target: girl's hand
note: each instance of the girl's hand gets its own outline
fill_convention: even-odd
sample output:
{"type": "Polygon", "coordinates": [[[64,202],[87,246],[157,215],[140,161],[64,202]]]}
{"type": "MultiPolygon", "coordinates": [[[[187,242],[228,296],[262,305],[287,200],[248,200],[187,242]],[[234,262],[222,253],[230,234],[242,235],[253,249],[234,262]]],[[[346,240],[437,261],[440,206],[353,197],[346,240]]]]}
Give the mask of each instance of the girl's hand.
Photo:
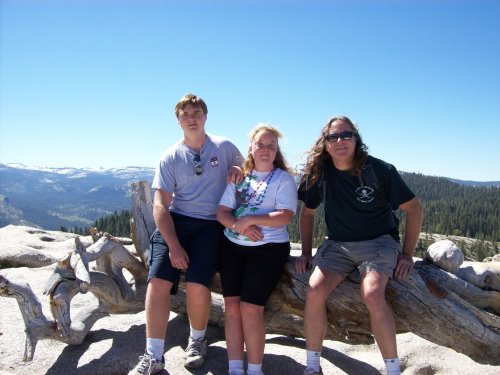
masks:
{"type": "Polygon", "coordinates": [[[244,232],[238,232],[242,234],[243,234],[249,238],[253,241],[258,241],[263,239],[263,236],[260,227],[259,227],[255,225],[251,225],[245,229],[244,232]]]}

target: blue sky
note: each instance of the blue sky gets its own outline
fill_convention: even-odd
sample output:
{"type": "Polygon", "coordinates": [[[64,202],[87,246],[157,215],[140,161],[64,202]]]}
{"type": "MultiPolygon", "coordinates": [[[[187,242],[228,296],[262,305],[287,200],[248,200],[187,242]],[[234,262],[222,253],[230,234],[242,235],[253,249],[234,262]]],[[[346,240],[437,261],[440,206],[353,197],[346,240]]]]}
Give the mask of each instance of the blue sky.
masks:
{"type": "Polygon", "coordinates": [[[358,124],[371,154],[393,164],[401,171],[479,181],[500,180],[500,1],[355,1],[274,0],[240,1],[23,1],[1,0],[0,8],[0,162],[52,167],[94,167],[155,166],[161,152],[182,136],[173,109],[179,98],[191,91],[206,99],[209,110],[206,132],[227,136],[246,154],[249,130],[259,122],[268,122],[280,128],[285,136],[281,145],[291,165],[300,164],[326,122],[333,115],[347,115],[358,124]]]}

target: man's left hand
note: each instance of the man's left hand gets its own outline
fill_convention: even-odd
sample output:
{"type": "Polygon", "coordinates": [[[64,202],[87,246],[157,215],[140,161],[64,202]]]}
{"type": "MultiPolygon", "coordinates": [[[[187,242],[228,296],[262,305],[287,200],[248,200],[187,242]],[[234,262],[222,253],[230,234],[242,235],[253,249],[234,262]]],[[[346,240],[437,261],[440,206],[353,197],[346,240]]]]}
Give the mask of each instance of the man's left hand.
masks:
{"type": "Polygon", "coordinates": [[[398,258],[397,264],[394,272],[394,276],[399,279],[406,279],[411,272],[413,268],[414,264],[413,259],[411,256],[400,254],[398,258]]]}

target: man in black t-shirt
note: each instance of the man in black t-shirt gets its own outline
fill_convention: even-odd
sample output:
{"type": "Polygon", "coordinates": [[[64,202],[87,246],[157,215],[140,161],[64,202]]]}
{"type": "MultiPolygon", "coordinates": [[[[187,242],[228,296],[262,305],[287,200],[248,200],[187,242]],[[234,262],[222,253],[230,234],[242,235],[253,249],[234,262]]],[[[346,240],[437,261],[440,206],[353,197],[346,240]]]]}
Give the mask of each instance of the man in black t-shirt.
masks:
{"type": "Polygon", "coordinates": [[[413,268],[413,256],[421,228],[423,213],[421,204],[404,182],[394,166],[369,156],[356,125],[347,117],[334,117],[325,125],[319,138],[309,153],[298,196],[303,203],[299,219],[302,254],[296,261],[296,271],[303,274],[311,264],[313,268],[308,287],[304,318],[307,358],[307,366],[303,375],[322,374],[320,359],[323,340],[327,330],[326,301],[333,290],[352,272],[358,269],[360,273],[360,292],[369,312],[372,331],[385,362],[388,375],[401,374],[397,350],[394,317],[391,309],[385,300],[385,290],[390,277],[405,279],[413,268]],[[323,201],[328,237],[318,249],[316,256],[312,259],[312,238],[315,210],[323,201]],[[405,235],[401,246],[399,242],[398,224],[392,212],[399,208],[405,213],[405,235]]]}

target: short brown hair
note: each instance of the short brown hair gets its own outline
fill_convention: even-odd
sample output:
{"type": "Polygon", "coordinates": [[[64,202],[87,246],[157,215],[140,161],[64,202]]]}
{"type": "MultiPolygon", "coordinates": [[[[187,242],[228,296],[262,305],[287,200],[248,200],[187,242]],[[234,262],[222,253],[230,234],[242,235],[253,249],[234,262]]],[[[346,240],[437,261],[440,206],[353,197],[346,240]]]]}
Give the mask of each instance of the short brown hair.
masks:
{"type": "Polygon", "coordinates": [[[200,107],[203,111],[206,116],[208,113],[208,109],[206,104],[203,99],[194,94],[190,93],[185,95],[185,96],[181,98],[175,107],[175,114],[178,119],[179,115],[179,111],[183,110],[187,105],[192,105],[195,107],[200,107]]]}

